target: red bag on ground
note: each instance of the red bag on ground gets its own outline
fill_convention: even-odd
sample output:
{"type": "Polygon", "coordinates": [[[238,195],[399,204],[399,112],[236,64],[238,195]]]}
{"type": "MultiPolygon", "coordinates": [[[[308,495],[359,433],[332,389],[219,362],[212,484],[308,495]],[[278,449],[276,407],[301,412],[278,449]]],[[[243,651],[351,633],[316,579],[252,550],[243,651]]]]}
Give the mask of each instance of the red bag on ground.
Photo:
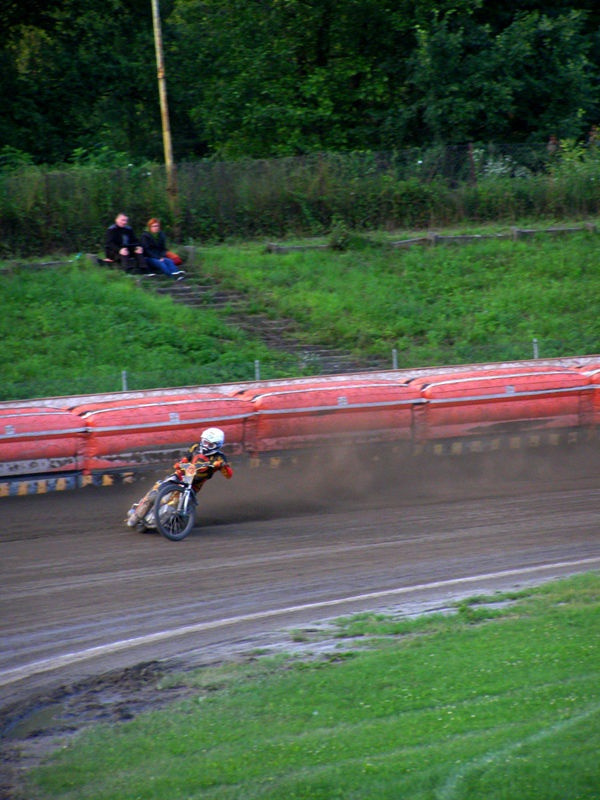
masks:
{"type": "Polygon", "coordinates": [[[173,252],[167,250],[166,254],[165,254],[167,258],[171,259],[176,266],[181,266],[183,262],[180,256],[173,252]]]}

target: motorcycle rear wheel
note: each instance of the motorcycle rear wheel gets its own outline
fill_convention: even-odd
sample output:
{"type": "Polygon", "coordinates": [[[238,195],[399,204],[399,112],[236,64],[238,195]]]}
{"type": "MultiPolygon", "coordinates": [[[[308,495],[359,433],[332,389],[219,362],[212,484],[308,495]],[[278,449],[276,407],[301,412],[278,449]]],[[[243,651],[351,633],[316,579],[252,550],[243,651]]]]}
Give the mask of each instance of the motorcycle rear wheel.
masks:
{"type": "Polygon", "coordinates": [[[192,498],[189,498],[188,508],[184,510],[179,510],[181,495],[187,490],[183,486],[173,483],[167,483],[159,488],[155,501],[154,510],[157,530],[166,538],[172,541],[179,541],[185,538],[193,528],[194,522],[194,504],[192,498]]]}

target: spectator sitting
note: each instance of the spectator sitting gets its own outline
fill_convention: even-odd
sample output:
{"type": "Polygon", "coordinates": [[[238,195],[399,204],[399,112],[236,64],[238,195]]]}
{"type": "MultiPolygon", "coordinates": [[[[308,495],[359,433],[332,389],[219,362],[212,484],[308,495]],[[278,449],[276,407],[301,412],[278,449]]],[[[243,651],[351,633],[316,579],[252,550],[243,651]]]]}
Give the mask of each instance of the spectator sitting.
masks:
{"type": "Polygon", "coordinates": [[[185,276],[185,272],[177,267],[171,258],[167,257],[167,251],[166,238],[164,233],[161,229],[161,222],[156,218],[151,218],[147,224],[147,229],[142,235],[142,243],[144,255],[149,268],[154,271],[159,271],[178,280],[182,280],[185,276]]]}
{"type": "Polygon", "coordinates": [[[106,230],[105,251],[107,260],[119,263],[126,272],[134,271],[140,273],[148,273],[142,247],[129,223],[128,217],[125,213],[121,212],[116,215],[115,222],[106,230]]]}

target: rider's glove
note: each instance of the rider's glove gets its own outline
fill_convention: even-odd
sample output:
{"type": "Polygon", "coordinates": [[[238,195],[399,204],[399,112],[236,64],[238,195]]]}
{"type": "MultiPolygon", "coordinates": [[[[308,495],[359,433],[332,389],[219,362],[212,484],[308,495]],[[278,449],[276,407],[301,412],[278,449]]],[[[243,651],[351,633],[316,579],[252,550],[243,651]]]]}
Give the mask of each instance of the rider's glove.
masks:
{"type": "Polygon", "coordinates": [[[228,479],[230,479],[233,475],[233,471],[230,465],[228,464],[223,464],[221,468],[221,471],[224,476],[228,479]]]}

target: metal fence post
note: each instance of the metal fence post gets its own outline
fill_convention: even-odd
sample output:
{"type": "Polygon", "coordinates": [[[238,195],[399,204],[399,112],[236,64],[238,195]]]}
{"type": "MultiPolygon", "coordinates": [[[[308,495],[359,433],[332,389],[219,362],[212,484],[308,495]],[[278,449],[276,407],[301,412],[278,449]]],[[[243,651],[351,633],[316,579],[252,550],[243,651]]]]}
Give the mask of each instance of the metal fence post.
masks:
{"type": "Polygon", "coordinates": [[[127,379],[127,372],[126,370],[122,370],[121,374],[122,386],[122,391],[125,391],[124,392],[128,390],[127,379]]]}
{"type": "Polygon", "coordinates": [[[397,350],[395,347],[392,351],[392,369],[397,370],[398,368],[398,355],[397,350]]]}
{"type": "Polygon", "coordinates": [[[259,359],[254,361],[255,375],[255,380],[258,381],[260,380],[260,363],[259,359]]]}
{"type": "Polygon", "coordinates": [[[533,358],[535,359],[539,358],[538,338],[534,338],[533,341],[533,358]]]}

